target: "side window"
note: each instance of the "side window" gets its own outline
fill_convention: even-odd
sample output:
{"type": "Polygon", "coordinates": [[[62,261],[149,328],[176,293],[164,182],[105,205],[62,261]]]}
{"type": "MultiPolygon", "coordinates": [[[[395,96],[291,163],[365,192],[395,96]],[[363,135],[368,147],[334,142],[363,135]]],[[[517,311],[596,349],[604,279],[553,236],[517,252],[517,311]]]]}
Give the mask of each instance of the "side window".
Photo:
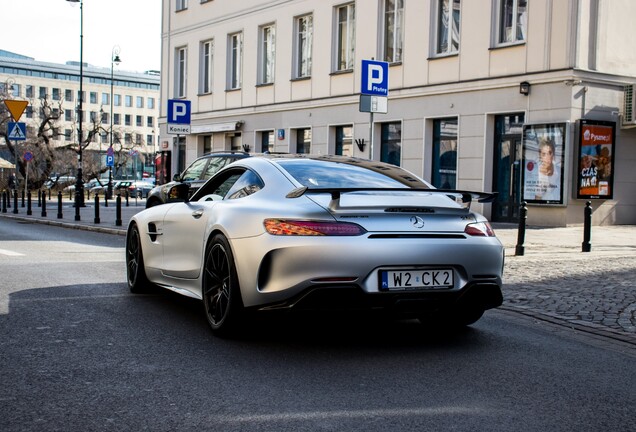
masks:
{"type": "Polygon", "coordinates": [[[208,162],[207,158],[203,158],[194,161],[183,173],[181,177],[181,181],[192,181],[200,179],[205,167],[206,163],[208,162]]]}
{"type": "Polygon", "coordinates": [[[260,177],[250,170],[246,170],[241,176],[233,185],[226,195],[224,199],[236,199],[248,196],[262,189],[264,185],[260,177]]]}
{"type": "Polygon", "coordinates": [[[217,158],[210,158],[204,174],[203,179],[209,179],[215,174],[222,168],[228,164],[235,161],[237,159],[226,157],[219,157],[217,158]]]}

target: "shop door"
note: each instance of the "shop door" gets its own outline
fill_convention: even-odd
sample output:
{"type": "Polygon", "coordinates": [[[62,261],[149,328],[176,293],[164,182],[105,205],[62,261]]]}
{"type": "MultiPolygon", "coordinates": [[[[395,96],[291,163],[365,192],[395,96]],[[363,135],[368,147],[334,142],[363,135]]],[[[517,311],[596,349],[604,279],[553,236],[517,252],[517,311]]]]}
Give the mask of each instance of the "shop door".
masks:
{"type": "Polygon", "coordinates": [[[524,119],[523,114],[497,116],[495,122],[496,127],[494,159],[493,190],[499,193],[493,205],[492,220],[496,222],[518,222],[522,190],[522,127],[524,119]]]}

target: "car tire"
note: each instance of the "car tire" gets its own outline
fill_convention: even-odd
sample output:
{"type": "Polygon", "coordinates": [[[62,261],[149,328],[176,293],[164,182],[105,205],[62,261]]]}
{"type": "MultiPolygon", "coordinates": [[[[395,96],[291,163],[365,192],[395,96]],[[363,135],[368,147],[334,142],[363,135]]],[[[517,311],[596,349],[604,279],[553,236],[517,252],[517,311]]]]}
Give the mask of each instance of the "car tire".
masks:
{"type": "Polygon", "coordinates": [[[126,257],[127,279],[130,292],[138,294],[151,292],[153,287],[146,275],[143,257],[140,233],[137,225],[133,224],[128,232],[126,242],[126,257]]]}
{"type": "Polygon", "coordinates": [[[237,273],[232,252],[227,239],[222,234],[217,234],[211,240],[206,249],[202,287],[202,294],[206,319],[215,335],[222,337],[236,336],[241,328],[244,311],[237,273]]]}

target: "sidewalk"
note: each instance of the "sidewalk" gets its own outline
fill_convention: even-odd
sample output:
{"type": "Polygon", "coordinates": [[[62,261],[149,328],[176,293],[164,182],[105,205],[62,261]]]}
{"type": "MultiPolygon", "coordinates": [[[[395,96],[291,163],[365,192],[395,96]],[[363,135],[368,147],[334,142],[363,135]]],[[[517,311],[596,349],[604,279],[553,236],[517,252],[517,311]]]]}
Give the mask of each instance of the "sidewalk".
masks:
{"type": "MultiPolygon", "coordinates": [[[[495,232],[507,251],[504,273],[504,304],[502,309],[526,315],[542,321],[546,321],[636,345],[636,226],[593,226],[591,230],[591,252],[582,252],[584,233],[583,227],[546,228],[528,227],[525,236],[523,255],[515,256],[518,237],[518,226],[511,224],[494,224],[495,232]]],[[[77,229],[83,229],[125,236],[128,222],[133,215],[145,208],[145,200],[130,199],[127,207],[122,199],[121,213],[122,225],[116,226],[116,206],[114,200],[110,200],[108,208],[101,202],[99,208],[100,223],[95,223],[95,208],[93,200],[86,201],[86,207],[80,208],[80,221],[75,221],[75,209],[71,201],[63,201],[62,218],[58,218],[57,199],[47,201],[47,216],[43,217],[36,201],[32,204],[32,215],[28,217],[26,208],[19,203],[18,214],[13,214],[13,207],[8,209],[6,213],[0,213],[0,217],[16,218],[77,229]]]]}

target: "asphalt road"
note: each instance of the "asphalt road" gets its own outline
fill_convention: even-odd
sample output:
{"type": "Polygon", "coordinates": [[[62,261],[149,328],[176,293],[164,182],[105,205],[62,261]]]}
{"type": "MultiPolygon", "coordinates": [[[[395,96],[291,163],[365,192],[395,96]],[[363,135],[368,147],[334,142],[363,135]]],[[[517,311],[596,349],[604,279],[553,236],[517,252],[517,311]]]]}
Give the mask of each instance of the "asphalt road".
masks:
{"type": "Polygon", "coordinates": [[[490,311],[472,328],[455,334],[424,330],[417,322],[380,323],[366,319],[337,320],[325,315],[316,320],[262,319],[252,336],[238,341],[215,338],[208,329],[198,302],[167,293],[144,296],[130,295],[125,284],[123,237],[6,220],[0,221],[0,431],[142,430],[163,431],[411,431],[415,430],[562,431],[632,431],[636,418],[635,346],[556,326],[506,311],[490,311]]]}

